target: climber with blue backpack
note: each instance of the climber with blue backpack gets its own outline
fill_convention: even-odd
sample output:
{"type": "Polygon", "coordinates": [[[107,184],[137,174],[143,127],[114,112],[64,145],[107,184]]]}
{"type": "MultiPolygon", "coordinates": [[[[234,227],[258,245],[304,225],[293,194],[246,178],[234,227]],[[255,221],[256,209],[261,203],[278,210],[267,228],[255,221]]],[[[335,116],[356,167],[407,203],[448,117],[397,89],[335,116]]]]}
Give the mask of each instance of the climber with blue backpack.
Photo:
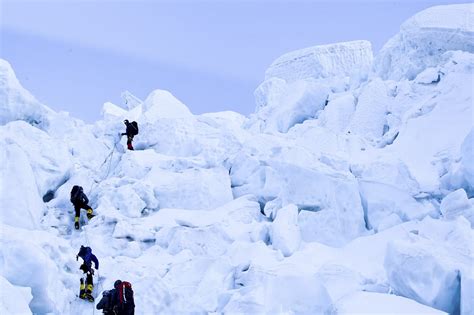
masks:
{"type": "Polygon", "coordinates": [[[77,261],[79,257],[83,259],[83,262],[79,269],[83,271],[84,274],[86,274],[85,282],[81,276],[80,283],[80,291],[79,298],[84,299],[94,302],[94,299],[92,295],[93,287],[93,279],[94,271],[92,268],[92,262],[94,262],[94,266],[97,271],[99,267],[99,262],[96,256],[92,253],[92,249],[89,247],[85,247],[81,245],[81,247],[76,257],[77,261]]]}
{"type": "Polygon", "coordinates": [[[122,136],[125,135],[127,136],[127,148],[130,150],[134,150],[134,149],[132,145],[133,138],[138,134],[138,125],[136,121],[132,121],[131,124],[127,119],[123,121],[126,126],[126,131],[125,133],[121,133],[122,136]]]}

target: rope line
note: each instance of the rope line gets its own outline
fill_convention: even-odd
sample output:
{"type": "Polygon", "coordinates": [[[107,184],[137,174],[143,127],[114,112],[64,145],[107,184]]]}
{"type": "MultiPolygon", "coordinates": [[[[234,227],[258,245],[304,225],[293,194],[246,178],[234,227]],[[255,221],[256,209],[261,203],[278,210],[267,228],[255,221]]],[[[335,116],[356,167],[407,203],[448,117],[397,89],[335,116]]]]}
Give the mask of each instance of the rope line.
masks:
{"type": "MultiPolygon", "coordinates": [[[[113,158],[113,155],[115,151],[117,144],[120,142],[121,138],[118,138],[114,143],[113,147],[111,151],[105,158],[101,165],[100,164],[99,170],[99,172],[106,163],[108,159],[109,161],[108,167],[107,169],[107,173],[99,180],[101,181],[93,180],[93,181],[88,192],[88,194],[90,197],[94,187],[94,185],[96,185],[103,180],[107,179],[110,174],[111,166],[113,158]]],[[[87,231],[87,228],[83,228],[84,239],[85,241],[86,246],[90,247],[90,243],[87,231]]],[[[101,292],[104,290],[100,281],[100,275],[98,270],[96,270],[97,272],[97,278],[96,282],[97,282],[101,292]]],[[[92,303],[93,313],[91,314],[95,314],[95,303],[92,303]]]]}

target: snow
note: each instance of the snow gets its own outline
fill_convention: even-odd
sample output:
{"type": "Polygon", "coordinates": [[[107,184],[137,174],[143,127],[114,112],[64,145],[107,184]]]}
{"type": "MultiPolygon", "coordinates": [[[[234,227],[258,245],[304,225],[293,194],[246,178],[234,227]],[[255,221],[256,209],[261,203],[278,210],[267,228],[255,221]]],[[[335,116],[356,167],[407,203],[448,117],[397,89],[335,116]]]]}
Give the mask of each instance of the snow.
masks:
{"type": "Polygon", "coordinates": [[[50,109],[41,104],[33,95],[21,86],[11,66],[7,61],[0,59],[0,125],[3,125],[11,121],[18,120],[23,120],[31,124],[39,126],[47,126],[48,122],[47,115],[53,113],[50,109]]]}
{"type": "Polygon", "coordinates": [[[0,146],[0,246],[0,313],[91,314],[94,304],[77,299],[80,272],[75,256],[81,245],[91,246],[101,265],[94,277],[96,299],[118,279],[130,281],[135,289],[136,314],[175,313],[348,313],[471,314],[473,310],[473,223],[474,195],[472,95],[472,74],[474,66],[470,4],[430,8],[410,19],[376,57],[374,72],[370,44],[364,41],[326,45],[292,52],[279,58],[268,68],[264,82],[255,90],[256,112],[248,117],[231,111],[195,115],[169,91],[155,90],[143,101],[126,91],[122,95],[124,105],[103,104],[103,119],[89,125],[63,112],[55,112],[40,103],[20,85],[7,61],[0,61],[0,146]],[[73,228],[74,209],[68,198],[73,185],[83,186],[96,216],[89,221],[82,210],[79,231],[73,228]],[[123,119],[138,121],[140,132],[134,139],[135,152],[126,150],[123,119]]]}
{"type": "MultiPolygon", "coordinates": [[[[327,87],[318,83],[304,81],[300,80],[281,87],[283,91],[273,92],[279,94],[277,100],[273,102],[272,96],[260,96],[263,98],[270,98],[265,102],[260,105],[261,109],[257,112],[254,124],[259,124],[262,131],[276,131],[284,133],[296,124],[300,123],[310,118],[315,117],[317,112],[323,109],[326,103],[329,91],[327,87]]],[[[271,86],[275,89],[275,84],[271,86]]]]}
{"type": "Polygon", "coordinates": [[[418,13],[402,24],[400,32],[387,42],[375,59],[376,72],[384,79],[400,80],[404,78],[411,80],[427,68],[438,65],[444,52],[459,50],[474,53],[474,23],[472,19],[473,3],[462,4],[439,6],[432,7],[418,13]]]}
{"type": "Polygon", "coordinates": [[[265,80],[274,77],[280,78],[289,83],[302,79],[313,78],[317,79],[346,76],[351,77],[355,75],[362,76],[367,75],[372,65],[373,56],[370,41],[356,41],[324,45],[311,47],[291,52],[283,55],[276,59],[265,72],[265,80]]]}
{"type": "Polygon", "coordinates": [[[155,90],[146,98],[143,104],[144,106],[146,120],[153,121],[159,118],[179,118],[188,117],[192,115],[188,108],[183,103],[173,96],[170,92],[162,90],[155,90]]]}
{"type": "Polygon", "coordinates": [[[469,224],[464,218],[450,223],[436,224],[427,220],[427,226],[436,227],[436,229],[431,231],[422,230],[409,241],[394,241],[389,244],[385,258],[385,266],[390,284],[398,294],[415,300],[423,304],[451,313],[459,312],[460,306],[464,304],[461,300],[461,280],[465,272],[469,273],[472,266],[473,253],[471,241],[473,234],[469,224]],[[439,235],[431,235],[435,230],[439,235]],[[460,248],[461,244],[465,244],[465,248],[460,248]]]}
{"type": "Polygon", "coordinates": [[[440,208],[441,212],[446,219],[451,220],[461,215],[465,217],[470,223],[471,221],[471,226],[474,226],[474,208],[472,204],[467,197],[466,193],[463,189],[459,189],[450,193],[441,201],[440,208]]]}
{"type": "Polygon", "coordinates": [[[356,292],[345,298],[336,305],[337,314],[367,314],[371,313],[376,314],[435,314],[448,314],[439,310],[425,306],[409,299],[394,295],[383,294],[374,292],[356,292]]]}
{"type": "Polygon", "coordinates": [[[295,205],[291,204],[279,210],[276,217],[272,225],[271,235],[271,239],[272,245],[275,250],[280,250],[285,257],[290,256],[297,250],[299,246],[301,241],[301,237],[297,222],[298,218],[298,209],[295,205]]]}
{"type": "Polygon", "coordinates": [[[474,192],[474,168],[473,164],[474,150],[474,127],[465,138],[462,144],[461,149],[461,165],[462,171],[461,171],[465,178],[467,183],[467,188],[470,192],[474,192]]]}
{"type": "Polygon", "coordinates": [[[0,276],[1,299],[0,310],[1,314],[31,314],[31,311],[28,305],[32,298],[29,288],[23,288],[19,286],[14,286],[7,280],[3,277],[0,276]]]}

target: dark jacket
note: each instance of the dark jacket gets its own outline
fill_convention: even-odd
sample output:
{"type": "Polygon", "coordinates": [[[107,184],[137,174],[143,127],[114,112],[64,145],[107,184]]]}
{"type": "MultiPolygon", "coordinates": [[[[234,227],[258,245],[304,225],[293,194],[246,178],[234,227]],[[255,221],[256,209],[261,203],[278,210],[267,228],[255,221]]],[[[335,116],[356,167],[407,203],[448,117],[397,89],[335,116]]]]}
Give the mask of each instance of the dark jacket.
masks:
{"type": "Polygon", "coordinates": [[[75,205],[79,206],[82,205],[87,205],[89,201],[89,200],[85,194],[82,189],[82,187],[78,186],[81,188],[78,188],[77,192],[73,193],[73,190],[71,193],[71,202],[75,205]]]}
{"type": "MultiPolygon", "coordinates": [[[[104,291],[103,294],[102,298],[96,306],[97,310],[103,310],[103,314],[108,314],[106,315],[113,314],[117,314],[117,312],[114,312],[114,307],[118,305],[117,297],[117,293],[115,289],[113,289],[108,291],[104,291]]],[[[118,307],[115,307],[116,311],[118,307]]]]}
{"type": "Polygon", "coordinates": [[[134,137],[135,134],[136,136],[137,131],[133,124],[125,120],[126,130],[125,134],[129,137],[134,137]]]}
{"type": "Polygon", "coordinates": [[[99,302],[96,307],[99,310],[103,309],[103,314],[126,315],[134,315],[134,304],[132,300],[130,305],[121,305],[119,297],[118,289],[114,287],[114,289],[103,292],[102,298],[99,302]]]}
{"type": "Polygon", "coordinates": [[[87,271],[84,272],[86,272],[91,270],[92,266],[92,262],[94,262],[95,268],[96,269],[100,268],[99,267],[99,262],[97,258],[93,253],[92,255],[92,251],[90,247],[87,247],[81,246],[80,250],[77,256],[82,258],[84,260],[84,264],[87,268],[87,271]]]}

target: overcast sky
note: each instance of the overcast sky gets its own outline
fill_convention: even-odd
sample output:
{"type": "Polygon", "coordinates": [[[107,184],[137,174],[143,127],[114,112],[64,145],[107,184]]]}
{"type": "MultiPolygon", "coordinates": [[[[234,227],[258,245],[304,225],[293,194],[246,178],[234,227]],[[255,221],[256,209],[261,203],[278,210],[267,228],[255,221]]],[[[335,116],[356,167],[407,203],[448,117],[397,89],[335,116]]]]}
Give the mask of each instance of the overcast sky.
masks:
{"type": "Polygon", "coordinates": [[[11,63],[21,83],[41,101],[56,110],[69,111],[72,115],[90,122],[99,119],[102,105],[106,100],[121,105],[120,92],[128,90],[143,100],[154,89],[167,89],[187,105],[196,114],[213,111],[232,110],[245,114],[254,112],[253,91],[263,79],[265,70],[274,59],[286,52],[315,45],[362,39],[370,40],[376,53],[391,36],[397,33],[402,22],[424,8],[453,1],[410,0],[394,1],[297,1],[273,1],[269,0],[251,1],[107,1],[46,1],[0,0],[0,56],[11,63]]]}

